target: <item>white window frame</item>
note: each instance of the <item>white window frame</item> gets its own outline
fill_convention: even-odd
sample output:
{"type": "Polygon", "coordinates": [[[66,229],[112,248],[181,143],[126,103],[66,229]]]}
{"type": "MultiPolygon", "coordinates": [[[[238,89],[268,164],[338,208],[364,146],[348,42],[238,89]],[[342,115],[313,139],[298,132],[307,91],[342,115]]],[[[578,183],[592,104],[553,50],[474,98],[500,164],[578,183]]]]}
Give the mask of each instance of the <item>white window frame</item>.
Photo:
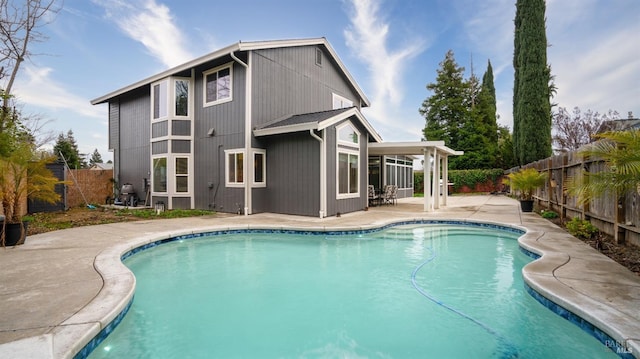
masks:
{"type": "MultiPolygon", "coordinates": [[[[224,151],[225,155],[225,187],[243,187],[246,179],[246,173],[243,172],[243,178],[242,182],[238,182],[237,179],[233,182],[229,182],[229,155],[234,155],[234,166],[237,162],[236,157],[239,153],[243,155],[243,165],[246,160],[246,155],[244,149],[232,149],[224,151]]],[[[240,170],[244,172],[244,167],[240,170]]],[[[237,167],[236,170],[237,172],[237,167]]]]}
{"type": "Polygon", "coordinates": [[[173,77],[171,82],[172,86],[170,90],[170,98],[169,100],[170,104],[172,117],[176,119],[188,119],[192,118],[193,110],[194,110],[192,105],[194,101],[191,99],[193,95],[193,82],[191,78],[185,77],[173,77]],[[178,115],[176,112],[176,83],[179,81],[185,81],[188,83],[187,92],[187,115],[178,115]]]}
{"type": "MultiPolygon", "coordinates": [[[[361,163],[360,152],[356,150],[345,149],[343,148],[339,148],[336,155],[336,189],[337,199],[359,198],[361,189],[360,183],[361,173],[361,163]],[[340,154],[347,154],[347,163],[350,163],[351,156],[357,156],[357,180],[357,191],[352,193],[340,193],[340,164],[339,160],[340,158],[340,154]]],[[[349,187],[350,182],[350,172],[347,172],[347,187],[349,187]]]]}
{"type": "Polygon", "coordinates": [[[337,141],[336,141],[339,145],[351,147],[359,149],[360,147],[361,134],[355,126],[349,121],[346,122],[338,126],[336,126],[336,133],[337,141]],[[341,130],[346,127],[350,127],[357,136],[357,142],[349,141],[345,141],[340,139],[340,134],[341,130]]]}
{"type": "Polygon", "coordinates": [[[170,165],[170,157],[166,153],[161,155],[156,155],[151,158],[151,193],[156,194],[165,195],[169,193],[169,189],[170,165]],[[165,159],[165,191],[156,191],[156,182],[155,173],[156,169],[154,164],[155,160],[159,160],[161,159],[165,159]]]}
{"type": "MultiPolygon", "coordinates": [[[[170,93],[174,92],[170,89],[170,82],[168,78],[164,79],[151,84],[151,118],[152,122],[156,122],[163,121],[169,118],[170,113],[174,113],[170,110],[170,103],[172,102],[170,99],[170,93]],[[163,85],[166,87],[164,95],[165,106],[164,107],[164,114],[163,112],[163,108],[159,106],[159,115],[156,119],[155,114],[155,87],[163,85]]],[[[160,93],[160,105],[162,105],[162,93],[160,93]]]]}
{"type": "Polygon", "coordinates": [[[332,109],[337,109],[348,108],[353,107],[353,101],[346,98],[335,93],[332,93],[332,109]],[[336,103],[340,103],[337,106],[336,103]]]}
{"type": "Polygon", "coordinates": [[[256,159],[256,154],[261,154],[262,156],[262,177],[263,181],[259,182],[256,181],[255,174],[255,166],[252,172],[252,187],[266,187],[267,180],[266,175],[267,175],[266,166],[266,150],[260,149],[253,149],[252,151],[253,155],[253,159],[254,167],[257,162],[256,159]]]}
{"type": "MultiPolygon", "coordinates": [[[[360,150],[361,134],[355,126],[349,121],[347,121],[340,125],[336,126],[336,198],[338,199],[359,198],[362,189],[360,181],[362,174],[361,155],[360,150]],[[353,193],[340,193],[340,154],[346,154],[348,159],[347,163],[350,163],[350,156],[357,156],[357,191],[353,193]],[[340,140],[340,130],[346,127],[351,127],[357,136],[357,142],[340,140]]],[[[348,171],[347,176],[347,184],[350,184],[350,174],[348,171]]]]}
{"type": "Polygon", "coordinates": [[[203,72],[203,107],[206,107],[220,104],[232,101],[233,99],[233,62],[228,63],[209,70],[203,72]],[[229,92],[229,96],[225,98],[207,102],[207,86],[206,80],[208,75],[218,72],[228,68],[229,70],[230,81],[229,92]]]}
{"type": "Polygon", "coordinates": [[[190,179],[191,173],[191,160],[190,156],[185,156],[173,155],[172,158],[172,162],[174,166],[172,173],[174,180],[174,193],[180,195],[187,195],[191,193],[192,187],[190,179]],[[187,174],[177,174],[177,168],[176,163],[178,159],[187,159],[187,174]],[[178,191],[178,180],[177,182],[178,177],[185,177],[187,180],[187,192],[182,192],[178,191]]]}

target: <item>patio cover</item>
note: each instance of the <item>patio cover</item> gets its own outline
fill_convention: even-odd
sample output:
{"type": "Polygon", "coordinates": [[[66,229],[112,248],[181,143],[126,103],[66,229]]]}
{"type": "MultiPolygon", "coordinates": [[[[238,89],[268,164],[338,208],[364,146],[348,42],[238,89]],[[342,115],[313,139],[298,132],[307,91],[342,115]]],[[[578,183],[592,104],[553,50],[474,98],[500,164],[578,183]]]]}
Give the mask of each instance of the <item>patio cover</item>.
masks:
{"type": "Polygon", "coordinates": [[[423,141],[419,142],[390,142],[368,143],[368,155],[424,155],[425,160],[424,165],[424,211],[430,212],[440,207],[440,197],[438,190],[440,186],[434,184],[442,182],[442,206],[446,205],[448,196],[447,184],[449,183],[448,178],[448,157],[463,155],[464,151],[456,151],[447,147],[443,141],[423,141]]]}

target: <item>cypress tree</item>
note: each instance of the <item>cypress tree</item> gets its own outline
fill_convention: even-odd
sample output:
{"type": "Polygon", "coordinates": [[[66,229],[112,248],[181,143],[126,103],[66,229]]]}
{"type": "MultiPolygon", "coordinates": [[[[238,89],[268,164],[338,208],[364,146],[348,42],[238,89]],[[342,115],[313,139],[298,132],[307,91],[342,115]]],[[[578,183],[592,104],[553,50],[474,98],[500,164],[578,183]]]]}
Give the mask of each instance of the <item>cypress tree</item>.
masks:
{"type": "Polygon", "coordinates": [[[545,23],[545,10],[546,6],[544,0],[517,0],[516,6],[514,45],[514,87],[513,110],[514,129],[513,142],[516,160],[523,165],[552,155],[551,138],[550,70],[547,64],[546,51],[547,45],[545,23]]]}
{"type": "Polygon", "coordinates": [[[493,71],[489,60],[487,69],[483,75],[481,87],[477,102],[476,110],[478,114],[477,119],[480,123],[479,126],[483,141],[483,149],[485,160],[483,167],[488,168],[494,168],[497,164],[498,141],[497,110],[493,71]]]}

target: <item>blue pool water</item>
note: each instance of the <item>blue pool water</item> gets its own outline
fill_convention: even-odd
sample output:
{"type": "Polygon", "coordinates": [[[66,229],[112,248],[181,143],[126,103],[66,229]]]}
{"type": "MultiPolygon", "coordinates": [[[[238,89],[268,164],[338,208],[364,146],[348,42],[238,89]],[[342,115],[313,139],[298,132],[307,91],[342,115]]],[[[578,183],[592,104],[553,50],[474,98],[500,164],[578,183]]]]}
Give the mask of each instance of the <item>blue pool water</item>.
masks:
{"type": "Polygon", "coordinates": [[[515,233],[477,227],[430,225],[405,225],[365,234],[337,235],[272,234],[250,233],[222,235],[171,242],[129,257],[124,262],[135,273],[137,284],[134,302],[121,323],[91,354],[90,358],[306,358],[329,357],[354,358],[523,358],[616,357],[614,353],[588,334],[541,305],[526,292],[520,271],[531,259],[519,250],[515,233]]]}

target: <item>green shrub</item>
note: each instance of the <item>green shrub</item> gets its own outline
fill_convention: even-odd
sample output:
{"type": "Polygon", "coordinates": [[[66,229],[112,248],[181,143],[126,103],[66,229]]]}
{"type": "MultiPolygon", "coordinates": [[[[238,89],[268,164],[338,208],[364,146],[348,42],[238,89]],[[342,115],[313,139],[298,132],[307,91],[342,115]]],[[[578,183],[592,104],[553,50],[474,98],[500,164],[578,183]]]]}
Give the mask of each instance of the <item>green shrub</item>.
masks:
{"type": "Polygon", "coordinates": [[[542,218],[549,219],[551,219],[558,218],[559,214],[551,210],[542,210],[541,213],[542,218]]]}
{"type": "Polygon", "coordinates": [[[598,229],[587,220],[583,220],[577,217],[573,217],[568,223],[567,221],[566,227],[569,233],[578,238],[587,239],[593,238],[591,237],[598,232],[598,229]]]}
{"type": "Polygon", "coordinates": [[[415,171],[413,172],[414,178],[414,193],[424,193],[424,172],[422,171],[415,171]]]}

